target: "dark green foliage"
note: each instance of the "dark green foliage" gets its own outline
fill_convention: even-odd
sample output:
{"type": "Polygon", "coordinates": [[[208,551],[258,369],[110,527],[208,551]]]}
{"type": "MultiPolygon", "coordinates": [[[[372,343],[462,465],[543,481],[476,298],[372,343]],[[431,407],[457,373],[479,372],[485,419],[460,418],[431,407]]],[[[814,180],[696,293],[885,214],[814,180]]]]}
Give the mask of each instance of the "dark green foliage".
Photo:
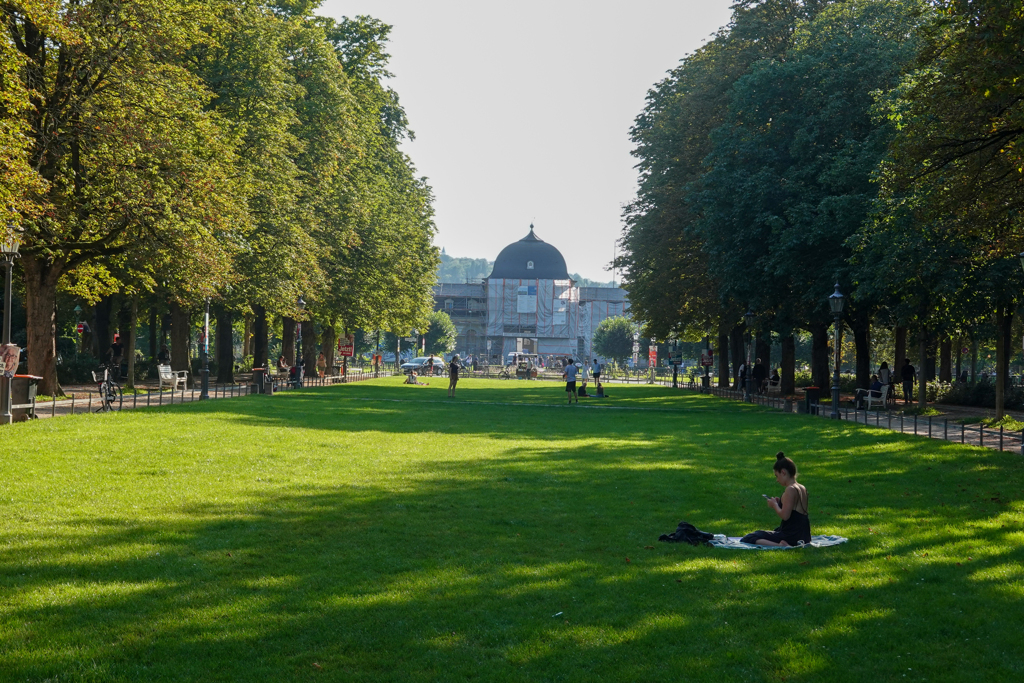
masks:
{"type": "Polygon", "coordinates": [[[448,314],[442,311],[435,311],[428,316],[429,326],[425,334],[425,340],[426,352],[438,355],[442,355],[448,353],[454,349],[458,331],[448,314]]]}
{"type": "Polygon", "coordinates": [[[594,333],[592,344],[595,352],[600,356],[621,362],[632,355],[632,349],[634,342],[634,333],[638,329],[627,317],[617,316],[603,320],[594,333]]]}

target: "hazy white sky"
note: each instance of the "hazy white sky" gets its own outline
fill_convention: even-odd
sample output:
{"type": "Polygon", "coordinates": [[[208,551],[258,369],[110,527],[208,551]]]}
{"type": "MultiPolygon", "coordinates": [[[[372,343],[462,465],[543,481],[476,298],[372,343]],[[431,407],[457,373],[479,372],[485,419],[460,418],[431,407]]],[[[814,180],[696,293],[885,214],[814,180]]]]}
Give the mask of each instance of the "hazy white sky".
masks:
{"type": "Polygon", "coordinates": [[[650,87],[729,19],[731,0],[640,0],[598,3],[563,0],[502,2],[441,0],[326,0],[318,13],[331,17],[370,15],[393,25],[390,43],[392,86],[399,94],[417,138],[404,146],[422,176],[427,176],[436,196],[437,243],[451,255],[493,259],[504,246],[525,236],[532,221],[539,237],[557,247],[565,256],[569,270],[595,280],[609,280],[614,243],[621,231],[621,208],[633,198],[637,181],[628,133],[650,87]]]}

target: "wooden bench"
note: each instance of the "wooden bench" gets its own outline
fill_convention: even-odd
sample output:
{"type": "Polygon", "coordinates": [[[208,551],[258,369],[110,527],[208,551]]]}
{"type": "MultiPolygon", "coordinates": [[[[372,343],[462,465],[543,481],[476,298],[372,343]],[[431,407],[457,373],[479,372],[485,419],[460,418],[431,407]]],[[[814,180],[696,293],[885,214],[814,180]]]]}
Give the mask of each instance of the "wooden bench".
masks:
{"type": "Polygon", "coordinates": [[[183,389],[187,387],[188,375],[188,370],[173,371],[170,365],[158,365],[159,385],[161,392],[165,384],[170,385],[173,390],[183,389]]]}

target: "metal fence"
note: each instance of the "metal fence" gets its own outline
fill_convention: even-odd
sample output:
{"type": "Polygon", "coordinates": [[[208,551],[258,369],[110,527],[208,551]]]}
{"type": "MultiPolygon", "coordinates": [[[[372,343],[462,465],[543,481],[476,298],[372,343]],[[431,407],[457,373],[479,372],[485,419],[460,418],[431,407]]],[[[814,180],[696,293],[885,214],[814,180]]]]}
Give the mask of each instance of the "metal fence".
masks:
{"type": "MultiPolygon", "coordinates": [[[[1024,455],[1024,430],[1018,431],[1005,430],[1002,426],[996,428],[986,427],[982,424],[968,424],[943,418],[939,420],[929,416],[906,415],[888,410],[870,410],[840,406],[838,413],[840,419],[879,428],[958,443],[981,446],[1002,451],[1014,451],[1024,455]]],[[[811,416],[831,418],[832,406],[828,404],[809,403],[780,397],[755,394],[750,398],[752,403],[788,412],[806,413],[811,416]]],[[[719,397],[744,401],[743,391],[712,387],[710,393],[719,397]]]]}

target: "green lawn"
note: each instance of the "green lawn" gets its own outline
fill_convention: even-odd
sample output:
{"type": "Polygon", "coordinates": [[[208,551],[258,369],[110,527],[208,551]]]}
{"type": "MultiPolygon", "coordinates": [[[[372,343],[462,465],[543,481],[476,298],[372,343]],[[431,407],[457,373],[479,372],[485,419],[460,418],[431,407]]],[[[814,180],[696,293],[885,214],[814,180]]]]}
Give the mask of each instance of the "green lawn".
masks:
{"type": "Polygon", "coordinates": [[[446,379],[413,388],[391,380],[105,415],[75,416],[0,428],[0,681],[347,681],[1022,680],[1024,463],[1018,455],[947,444],[656,387],[608,386],[609,399],[564,406],[560,384],[464,380],[455,400],[445,398],[446,379]],[[778,492],[770,467],[779,448],[795,458],[809,491],[813,531],[850,537],[845,546],[814,550],[739,552],[656,542],[684,518],[703,529],[735,535],[776,525],[760,494],[778,492]]]}

